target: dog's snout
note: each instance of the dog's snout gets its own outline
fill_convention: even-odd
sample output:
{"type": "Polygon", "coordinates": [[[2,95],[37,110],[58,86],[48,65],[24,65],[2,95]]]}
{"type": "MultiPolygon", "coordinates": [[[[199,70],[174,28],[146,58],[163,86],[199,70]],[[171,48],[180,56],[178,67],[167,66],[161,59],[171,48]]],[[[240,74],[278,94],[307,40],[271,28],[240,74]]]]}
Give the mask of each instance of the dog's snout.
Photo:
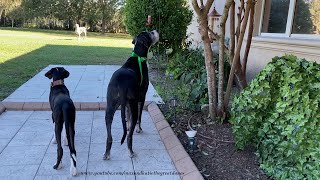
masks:
{"type": "Polygon", "coordinates": [[[157,34],[159,34],[159,31],[158,30],[154,30],[150,33],[157,34]]]}
{"type": "Polygon", "coordinates": [[[159,41],[159,34],[157,30],[154,30],[150,32],[152,37],[152,42],[153,40],[152,44],[154,44],[159,41]]]}

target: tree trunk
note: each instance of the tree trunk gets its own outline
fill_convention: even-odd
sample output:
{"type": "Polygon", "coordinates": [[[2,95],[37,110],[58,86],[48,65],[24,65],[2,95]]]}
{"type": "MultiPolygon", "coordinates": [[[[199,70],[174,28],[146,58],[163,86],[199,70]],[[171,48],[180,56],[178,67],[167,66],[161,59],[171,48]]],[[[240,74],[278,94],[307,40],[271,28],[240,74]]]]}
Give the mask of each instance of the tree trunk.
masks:
{"type": "Polygon", "coordinates": [[[234,73],[235,75],[236,70],[240,70],[240,75],[242,72],[242,70],[240,62],[240,52],[243,41],[244,36],[247,25],[248,20],[250,11],[252,6],[253,0],[248,0],[247,2],[246,9],[243,22],[242,23],[241,29],[238,42],[237,45],[236,51],[231,68],[231,70],[229,76],[227,88],[225,98],[225,102],[224,102],[226,107],[228,106],[230,97],[231,95],[231,91],[234,78],[234,73]],[[240,67],[239,69],[239,65],[240,63],[240,67]]]}
{"type": "Polygon", "coordinates": [[[14,19],[12,17],[11,21],[12,25],[12,29],[14,26],[14,19]]]}
{"type": "Polygon", "coordinates": [[[211,48],[211,45],[208,34],[208,31],[206,30],[208,25],[207,24],[203,24],[199,26],[199,31],[202,31],[201,35],[204,43],[205,59],[206,69],[207,75],[209,104],[209,110],[210,118],[213,120],[217,119],[216,118],[216,86],[215,82],[216,78],[215,70],[215,66],[213,62],[213,52],[211,48]]]}
{"type": "Polygon", "coordinates": [[[216,119],[216,87],[215,82],[216,78],[215,73],[215,66],[213,62],[213,52],[211,48],[211,45],[208,33],[208,20],[207,15],[211,6],[212,6],[213,2],[213,0],[209,0],[207,1],[205,6],[203,6],[203,1],[199,1],[201,2],[201,10],[199,7],[197,0],[192,0],[192,4],[198,16],[199,24],[199,32],[203,41],[204,45],[205,61],[207,76],[208,91],[209,105],[209,114],[211,119],[214,120],[216,119]]]}
{"type": "Polygon", "coordinates": [[[6,25],[6,10],[3,10],[4,14],[3,12],[4,16],[4,28],[6,25]]]}
{"type": "Polygon", "coordinates": [[[224,58],[225,48],[224,47],[226,22],[227,21],[230,7],[232,5],[233,1],[229,1],[227,2],[226,2],[220,24],[221,28],[219,43],[219,68],[218,87],[218,101],[217,112],[217,116],[223,119],[225,119],[225,115],[224,96],[224,58]]]}
{"type": "Polygon", "coordinates": [[[102,17],[102,34],[104,34],[106,30],[106,21],[105,12],[105,8],[103,8],[102,17]]]}

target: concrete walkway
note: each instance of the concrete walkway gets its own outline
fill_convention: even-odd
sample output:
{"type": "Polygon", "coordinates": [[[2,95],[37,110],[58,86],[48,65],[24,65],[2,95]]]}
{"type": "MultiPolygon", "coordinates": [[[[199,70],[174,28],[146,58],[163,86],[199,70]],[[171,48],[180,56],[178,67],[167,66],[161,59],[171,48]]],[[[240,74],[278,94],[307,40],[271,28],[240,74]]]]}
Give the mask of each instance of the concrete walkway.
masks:
{"type": "MultiPolygon", "coordinates": [[[[79,65],[65,66],[67,65],[61,67],[63,67],[69,71],[70,75],[65,81],[66,85],[69,90],[71,97],[74,102],[106,102],[106,93],[108,84],[114,71],[120,68],[120,66],[112,65],[107,65],[103,66],[97,65],[89,65],[83,66],[79,65]]],[[[62,65],[50,65],[44,69],[39,73],[20,87],[2,102],[48,102],[49,93],[50,89],[50,80],[43,75],[53,67],[61,66],[62,65]]],[[[146,97],[146,101],[152,101],[158,103],[163,103],[162,99],[158,95],[152,84],[150,84],[148,90],[146,97]]]]}
{"type": "MultiPolygon", "coordinates": [[[[85,111],[82,105],[77,108],[76,121],[76,133],[75,140],[78,162],[77,161],[78,177],[70,177],[69,173],[70,161],[68,146],[64,146],[63,168],[57,171],[52,168],[56,160],[56,144],[51,144],[53,133],[51,115],[48,104],[50,81],[44,75],[50,68],[56,66],[52,65],[46,68],[19,88],[0,104],[0,112],[3,105],[8,109],[0,115],[0,179],[21,179],[25,180],[32,179],[87,179],[138,180],[154,180],[203,179],[199,172],[175,135],[156,104],[151,102],[161,103],[162,101],[150,83],[147,95],[147,105],[142,117],[143,134],[133,134],[133,149],[138,156],[129,159],[126,143],[120,146],[120,141],[122,134],[120,111],[116,112],[112,127],[112,131],[114,142],[111,151],[111,159],[106,161],[101,158],[105,150],[106,132],[104,121],[104,112],[99,107],[90,111],[85,111]],[[34,109],[33,103],[42,103],[41,108],[34,109]],[[24,104],[19,108],[13,108],[12,104],[24,104]],[[22,109],[29,109],[29,111],[22,111],[22,109]]],[[[100,103],[104,102],[107,86],[112,74],[120,66],[64,66],[70,73],[70,77],[64,81],[75,103],[100,103]]]]}

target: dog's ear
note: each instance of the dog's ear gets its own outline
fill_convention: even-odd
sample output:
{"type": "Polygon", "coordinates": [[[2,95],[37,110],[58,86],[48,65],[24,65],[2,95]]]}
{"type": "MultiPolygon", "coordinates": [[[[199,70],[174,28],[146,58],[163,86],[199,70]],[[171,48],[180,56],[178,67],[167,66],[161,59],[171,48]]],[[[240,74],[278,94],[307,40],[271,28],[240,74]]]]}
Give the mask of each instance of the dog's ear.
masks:
{"type": "Polygon", "coordinates": [[[136,40],[136,39],[135,37],[132,41],[132,44],[135,44],[136,40]]]}
{"type": "Polygon", "coordinates": [[[52,71],[50,69],[45,75],[47,78],[52,79],[52,71]]]}
{"type": "Polygon", "coordinates": [[[63,73],[63,77],[66,78],[68,78],[70,74],[67,70],[64,69],[63,73]]]}

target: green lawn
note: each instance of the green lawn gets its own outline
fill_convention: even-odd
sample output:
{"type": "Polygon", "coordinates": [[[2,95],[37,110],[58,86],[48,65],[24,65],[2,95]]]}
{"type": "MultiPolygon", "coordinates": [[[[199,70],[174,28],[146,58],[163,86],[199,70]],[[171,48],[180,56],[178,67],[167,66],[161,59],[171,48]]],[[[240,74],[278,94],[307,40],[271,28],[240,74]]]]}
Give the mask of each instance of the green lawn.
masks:
{"type": "Polygon", "coordinates": [[[50,64],[76,65],[99,64],[122,64],[130,55],[133,45],[131,44],[132,40],[129,35],[119,34],[111,34],[101,35],[97,33],[88,33],[88,38],[78,40],[77,37],[73,31],[64,31],[25,29],[0,28],[0,100],[2,100],[15,90],[17,88],[44,68],[50,64]]]}

